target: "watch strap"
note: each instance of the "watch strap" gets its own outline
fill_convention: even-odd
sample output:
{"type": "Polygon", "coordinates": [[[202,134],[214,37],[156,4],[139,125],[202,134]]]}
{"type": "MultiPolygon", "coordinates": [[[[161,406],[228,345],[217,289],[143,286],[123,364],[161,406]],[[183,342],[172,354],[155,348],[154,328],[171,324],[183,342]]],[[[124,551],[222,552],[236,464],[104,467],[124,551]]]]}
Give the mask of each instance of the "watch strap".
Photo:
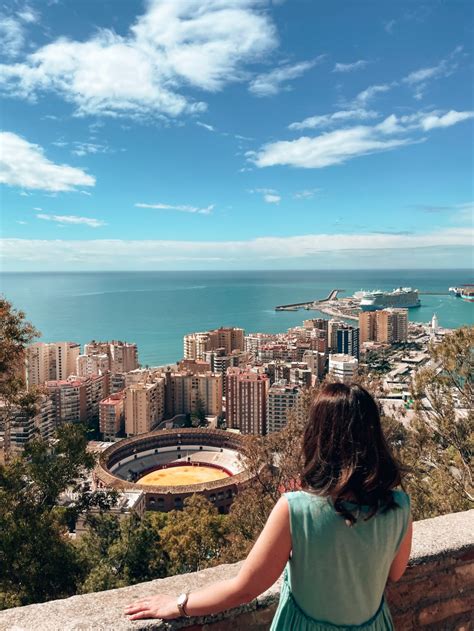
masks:
{"type": "Polygon", "coordinates": [[[188,601],[189,593],[182,593],[178,598],[177,605],[180,615],[186,618],[190,617],[187,611],[186,610],[186,606],[188,601]]]}

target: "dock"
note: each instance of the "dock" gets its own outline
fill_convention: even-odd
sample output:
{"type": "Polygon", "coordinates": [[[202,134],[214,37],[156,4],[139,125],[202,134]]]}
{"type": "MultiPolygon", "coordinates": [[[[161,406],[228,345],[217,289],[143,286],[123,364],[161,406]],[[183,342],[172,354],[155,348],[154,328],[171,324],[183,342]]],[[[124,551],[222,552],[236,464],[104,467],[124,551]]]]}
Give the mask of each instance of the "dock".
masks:
{"type": "Polygon", "coordinates": [[[301,309],[311,309],[320,304],[323,304],[337,299],[338,294],[344,292],[344,289],[333,289],[326,298],[313,300],[304,302],[281,305],[276,306],[275,309],[277,311],[295,311],[301,309]]]}

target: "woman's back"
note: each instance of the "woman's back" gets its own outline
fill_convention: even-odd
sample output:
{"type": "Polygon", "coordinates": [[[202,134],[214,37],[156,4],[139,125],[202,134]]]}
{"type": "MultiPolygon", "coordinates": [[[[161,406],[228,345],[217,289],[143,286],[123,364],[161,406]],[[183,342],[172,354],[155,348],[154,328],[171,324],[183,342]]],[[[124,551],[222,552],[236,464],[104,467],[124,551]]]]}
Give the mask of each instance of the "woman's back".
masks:
{"type": "MultiPolygon", "coordinates": [[[[393,491],[397,507],[364,520],[367,509],[362,508],[354,526],[349,527],[327,499],[304,491],[286,493],[289,508],[292,548],[292,555],[287,567],[284,589],[288,591],[287,598],[282,598],[272,629],[300,629],[301,621],[298,627],[293,626],[298,614],[320,621],[342,626],[356,626],[369,622],[379,610],[391,564],[407,530],[410,512],[408,495],[400,491],[393,491]]],[[[373,628],[391,628],[378,625],[373,628]]]]}

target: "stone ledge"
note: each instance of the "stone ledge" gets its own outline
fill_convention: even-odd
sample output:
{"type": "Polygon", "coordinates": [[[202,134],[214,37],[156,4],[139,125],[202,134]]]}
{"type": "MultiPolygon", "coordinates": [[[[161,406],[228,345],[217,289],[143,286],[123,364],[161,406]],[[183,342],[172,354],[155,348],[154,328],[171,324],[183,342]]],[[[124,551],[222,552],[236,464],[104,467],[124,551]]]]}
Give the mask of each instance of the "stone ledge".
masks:
{"type": "MultiPolygon", "coordinates": [[[[187,628],[191,631],[246,631],[267,629],[279,597],[279,581],[250,604],[214,616],[166,622],[155,620],[130,622],[123,615],[124,606],[129,602],[156,592],[176,594],[235,576],[242,563],[219,566],[191,574],[179,575],[119,589],[82,595],[35,605],[11,609],[0,613],[0,631],[118,631],[129,631],[136,629],[154,631],[168,631],[187,628]]],[[[412,555],[409,568],[400,582],[389,586],[388,599],[393,602],[392,610],[401,630],[431,628],[431,622],[444,629],[470,629],[469,621],[463,626],[474,605],[474,510],[429,519],[415,523],[412,555]],[[428,578],[439,586],[433,599],[422,587],[418,603],[407,610],[403,609],[403,590],[412,589],[415,581],[421,585],[428,578]],[[451,575],[454,568],[461,582],[452,587],[450,581],[445,581],[446,576],[451,575]]]]}

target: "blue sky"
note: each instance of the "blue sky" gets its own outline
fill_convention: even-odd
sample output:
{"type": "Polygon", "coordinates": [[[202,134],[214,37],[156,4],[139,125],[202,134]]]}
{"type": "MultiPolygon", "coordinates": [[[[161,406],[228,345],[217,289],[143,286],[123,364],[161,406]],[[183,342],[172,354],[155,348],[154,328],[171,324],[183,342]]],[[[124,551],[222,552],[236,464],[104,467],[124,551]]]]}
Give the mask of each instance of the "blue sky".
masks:
{"type": "Polygon", "coordinates": [[[18,1],[1,4],[0,39],[3,43],[0,70],[2,148],[0,158],[3,270],[330,268],[465,267],[472,265],[473,135],[473,4],[468,0],[437,1],[239,0],[55,0],[25,3],[18,1]]]}

